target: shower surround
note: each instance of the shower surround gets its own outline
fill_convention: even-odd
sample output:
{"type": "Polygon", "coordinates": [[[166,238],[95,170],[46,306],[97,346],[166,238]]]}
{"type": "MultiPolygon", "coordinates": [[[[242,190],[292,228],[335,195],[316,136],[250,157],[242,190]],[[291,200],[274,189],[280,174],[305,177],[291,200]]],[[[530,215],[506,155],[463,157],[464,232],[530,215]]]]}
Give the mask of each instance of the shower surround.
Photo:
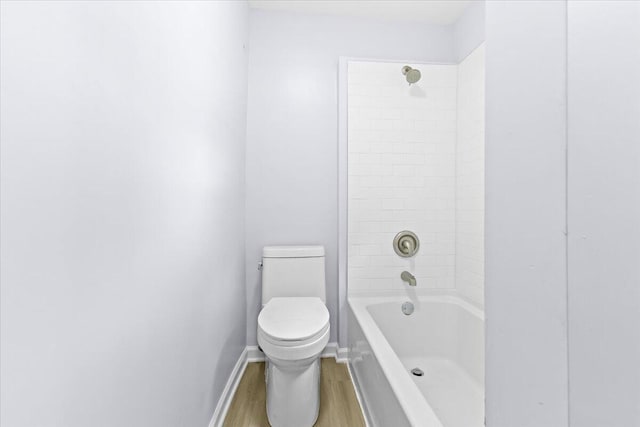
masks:
{"type": "Polygon", "coordinates": [[[422,71],[422,79],[410,86],[402,75],[403,63],[349,61],[348,68],[348,277],[349,294],[403,289],[400,271],[409,270],[416,276],[418,288],[457,289],[475,303],[482,304],[483,257],[482,238],[483,234],[484,162],[483,63],[484,47],[480,46],[459,65],[407,64],[422,71]],[[420,240],[420,250],[416,257],[404,260],[395,254],[391,245],[395,234],[406,229],[416,232],[420,240]]]}
{"type": "Polygon", "coordinates": [[[355,382],[359,390],[371,425],[386,425],[392,418],[400,424],[454,427],[482,426],[484,419],[484,337],[483,308],[484,252],[484,48],[482,44],[459,64],[429,64],[359,61],[350,61],[347,68],[348,236],[349,359],[355,382]],[[420,251],[412,258],[400,258],[391,246],[395,235],[403,230],[414,231],[420,240],[420,251]],[[404,65],[420,70],[422,79],[410,86],[402,74],[404,65]],[[426,375],[414,385],[409,372],[413,365],[424,370],[426,375]],[[401,304],[408,299],[416,306],[415,313],[402,315],[401,304]],[[410,286],[400,278],[403,271],[413,273],[418,286],[410,286]],[[377,316],[369,308],[372,298],[376,298],[377,316]],[[464,420],[457,411],[460,406],[468,408],[464,420]],[[437,307],[463,307],[463,311],[450,309],[438,311],[437,307]],[[396,316],[390,324],[379,319],[396,316]],[[411,342],[423,343],[411,348],[411,342]],[[437,380],[448,378],[442,385],[437,380]]]}
{"type": "Polygon", "coordinates": [[[408,270],[415,274],[419,288],[453,288],[455,284],[455,166],[457,65],[410,65],[421,70],[422,77],[419,83],[410,86],[401,74],[403,63],[359,62],[353,61],[348,66],[348,226],[349,257],[348,282],[350,293],[402,289],[401,271],[408,270]],[[396,233],[405,229],[414,231],[420,239],[420,250],[415,258],[403,259],[396,255],[391,244],[396,233]]]}

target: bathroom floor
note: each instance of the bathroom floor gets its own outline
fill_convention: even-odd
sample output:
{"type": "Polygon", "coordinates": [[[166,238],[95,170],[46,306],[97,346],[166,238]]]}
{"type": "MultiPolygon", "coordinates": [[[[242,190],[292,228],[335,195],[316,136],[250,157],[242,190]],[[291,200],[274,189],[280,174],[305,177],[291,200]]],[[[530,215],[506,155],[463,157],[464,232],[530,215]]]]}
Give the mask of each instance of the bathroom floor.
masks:
{"type": "MultiPolygon", "coordinates": [[[[364,427],[365,423],[346,364],[339,364],[332,358],[323,358],[321,368],[321,391],[320,412],[315,427],[364,427]]],[[[224,427],[269,427],[266,411],[264,372],[264,362],[258,362],[248,364],[231,404],[224,423],[224,427]]]]}

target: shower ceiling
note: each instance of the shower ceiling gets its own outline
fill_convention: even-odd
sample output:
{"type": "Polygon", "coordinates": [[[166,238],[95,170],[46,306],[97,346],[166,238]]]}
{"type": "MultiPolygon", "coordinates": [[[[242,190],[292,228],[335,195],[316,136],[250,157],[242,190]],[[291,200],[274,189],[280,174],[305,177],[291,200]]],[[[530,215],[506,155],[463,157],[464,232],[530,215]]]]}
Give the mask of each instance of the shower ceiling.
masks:
{"type": "Polygon", "coordinates": [[[295,11],[299,12],[325,14],[355,16],[375,18],[389,20],[414,21],[440,25],[447,25],[456,21],[471,1],[454,0],[442,1],[437,0],[429,1],[405,0],[249,0],[250,8],[263,9],[295,11]]]}

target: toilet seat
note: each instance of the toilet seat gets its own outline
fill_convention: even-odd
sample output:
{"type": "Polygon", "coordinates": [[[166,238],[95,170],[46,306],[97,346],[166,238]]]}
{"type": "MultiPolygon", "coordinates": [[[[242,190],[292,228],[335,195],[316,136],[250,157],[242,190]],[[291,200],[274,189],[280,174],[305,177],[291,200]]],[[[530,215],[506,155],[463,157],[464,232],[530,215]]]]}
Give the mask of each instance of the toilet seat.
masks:
{"type": "Polygon", "coordinates": [[[323,302],[318,297],[277,297],[270,300],[261,311],[258,318],[258,325],[265,335],[271,341],[285,345],[289,343],[303,342],[309,340],[313,341],[316,336],[321,335],[329,324],[329,313],[323,302]]]}
{"type": "Polygon", "coordinates": [[[329,312],[321,299],[314,297],[278,297],[270,300],[264,307],[258,317],[258,342],[264,352],[270,357],[285,360],[299,360],[317,355],[323,350],[329,339],[329,312]]]}

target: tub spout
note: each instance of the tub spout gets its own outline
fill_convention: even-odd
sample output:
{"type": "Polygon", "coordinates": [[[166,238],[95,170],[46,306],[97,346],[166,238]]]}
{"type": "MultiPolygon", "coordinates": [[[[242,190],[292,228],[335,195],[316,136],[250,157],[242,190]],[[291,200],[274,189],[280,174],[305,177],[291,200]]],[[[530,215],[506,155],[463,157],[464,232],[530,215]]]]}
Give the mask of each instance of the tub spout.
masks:
{"type": "Polygon", "coordinates": [[[415,276],[410,273],[407,271],[403,271],[401,274],[401,279],[404,281],[409,282],[407,283],[411,286],[416,286],[417,283],[416,280],[415,276]]]}

